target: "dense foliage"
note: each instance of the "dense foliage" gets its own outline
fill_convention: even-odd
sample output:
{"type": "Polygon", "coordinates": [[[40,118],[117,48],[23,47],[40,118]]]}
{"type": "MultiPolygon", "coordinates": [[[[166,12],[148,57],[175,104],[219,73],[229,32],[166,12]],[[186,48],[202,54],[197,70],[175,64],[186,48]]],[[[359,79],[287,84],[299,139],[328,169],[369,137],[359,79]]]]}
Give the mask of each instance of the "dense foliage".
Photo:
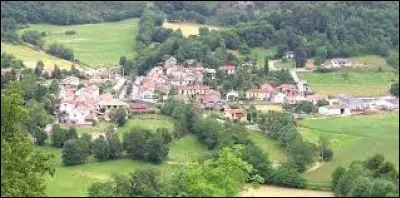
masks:
{"type": "Polygon", "coordinates": [[[342,167],[337,167],[332,174],[333,181],[332,182],[332,188],[335,196],[342,197],[352,196],[353,197],[370,197],[374,196],[379,197],[399,197],[398,180],[398,173],[395,167],[392,163],[384,161],[383,155],[377,154],[363,161],[355,161],[346,169],[342,167]]]}
{"type": "Polygon", "coordinates": [[[1,18],[14,19],[16,23],[22,24],[33,23],[48,23],[60,25],[82,24],[89,23],[97,23],[105,21],[115,21],[129,18],[138,17],[140,16],[145,5],[145,2],[128,2],[116,1],[92,2],[80,1],[72,2],[66,1],[56,2],[36,1],[38,2],[25,1],[21,2],[13,1],[8,1],[6,2],[1,2],[1,18]]]}
{"type": "Polygon", "coordinates": [[[12,55],[4,53],[1,53],[1,68],[8,68],[21,69],[25,67],[25,66],[22,61],[22,60],[17,59],[12,55]]]}
{"type": "Polygon", "coordinates": [[[54,165],[50,163],[53,156],[44,153],[34,146],[27,137],[27,134],[22,131],[21,126],[24,119],[28,119],[27,110],[25,110],[22,103],[23,103],[22,91],[18,83],[13,83],[2,93],[1,100],[1,190],[1,196],[19,196],[23,197],[28,196],[44,196],[45,184],[44,176],[48,173],[52,175],[54,174],[54,165]]]}
{"type": "Polygon", "coordinates": [[[66,165],[74,165],[83,164],[89,155],[90,153],[89,145],[84,141],[80,139],[70,139],[64,143],[62,151],[62,162],[66,165]]]}
{"type": "Polygon", "coordinates": [[[133,159],[148,161],[154,163],[160,163],[167,157],[169,150],[168,144],[167,137],[161,133],[156,132],[145,129],[138,128],[134,128],[133,130],[128,133],[125,133],[123,137],[123,144],[126,151],[130,156],[133,159]]]}

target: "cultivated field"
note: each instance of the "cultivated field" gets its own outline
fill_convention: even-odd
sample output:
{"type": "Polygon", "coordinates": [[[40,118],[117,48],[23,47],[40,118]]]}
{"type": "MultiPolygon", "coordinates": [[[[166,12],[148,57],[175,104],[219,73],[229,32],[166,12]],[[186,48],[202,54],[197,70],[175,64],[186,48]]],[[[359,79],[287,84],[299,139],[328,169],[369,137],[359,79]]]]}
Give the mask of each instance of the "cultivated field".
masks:
{"type": "Polygon", "coordinates": [[[385,158],[395,164],[396,167],[399,168],[399,114],[397,113],[389,113],[364,116],[358,116],[335,118],[312,120],[308,119],[299,122],[299,127],[303,137],[308,140],[313,142],[317,142],[320,135],[326,135],[330,141],[331,147],[334,151],[332,161],[324,164],[319,168],[306,174],[307,179],[312,183],[323,184],[328,184],[331,180],[331,174],[337,166],[347,167],[353,160],[363,160],[377,153],[384,154],[385,158]]]}
{"type": "Polygon", "coordinates": [[[243,190],[241,194],[242,197],[333,197],[333,193],[331,192],[320,191],[303,189],[288,188],[273,186],[266,185],[262,185],[261,187],[255,189],[250,186],[246,186],[249,188],[244,190],[243,190]]]}
{"type": "Polygon", "coordinates": [[[31,24],[28,29],[32,29],[46,32],[46,33],[50,35],[45,37],[45,47],[55,42],[60,43],[72,48],[75,52],[76,59],[77,59],[86,64],[92,65],[94,67],[101,67],[102,64],[105,67],[109,67],[113,64],[117,64],[121,55],[130,58],[134,57],[135,53],[134,49],[135,43],[135,38],[138,31],[138,19],[128,19],[123,21],[108,23],[76,25],[72,25],[64,26],[60,25],[38,24],[31,24]],[[75,35],[65,35],[64,33],[69,30],[77,31],[75,35]]]}
{"type": "MultiPolygon", "coordinates": [[[[210,153],[205,146],[198,141],[196,136],[190,134],[178,139],[174,139],[170,146],[168,157],[161,165],[154,165],[150,163],[134,160],[127,158],[103,162],[97,162],[92,156],[86,164],[68,167],[62,165],[61,153],[61,149],[49,147],[42,147],[42,149],[55,155],[56,172],[53,178],[49,176],[46,179],[46,192],[48,196],[87,196],[87,190],[91,183],[104,181],[110,178],[111,175],[115,173],[122,174],[127,174],[136,170],[147,168],[155,168],[161,171],[162,174],[167,175],[172,173],[174,169],[179,167],[182,164],[194,161],[210,153]]],[[[160,127],[165,127],[164,124],[170,122],[167,120],[159,120],[158,124],[153,121],[155,120],[141,120],[141,125],[137,124],[137,120],[129,120],[128,127],[135,126],[145,126],[148,128],[154,129],[160,127]]]]}
{"type": "Polygon", "coordinates": [[[216,30],[220,29],[220,27],[208,25],[204,25],[193,23],[176,23],[164,22],[163,25],[164,28],[176,30],[180,28],[184,36],[194,35],[198,35],[199,31],[199,28],[203,27],[207,27],[210,30],[216,30]]]}
{"type": "Polygon", "coordinates": [[[273,68],[284,69],[290,69],[295,68],[295,61],[293,60],[288,60],[285,62],[279,61],[275,62],[273,66],[275,67],[273,68]]]}
{"type": "Polygon", "coordinates": [[[257,131],[249,131],[249,138],[258,146],[259,146],[264,153],[267,153],[270,160],[275,163],[279,163],[284,161],[285,160],[285,156],[284,152],[277,141],[273,140],[265,135],[263,132],[257,131]]]}
{"type": "Polygon", "coordinates": [[[348,72],[348,76],[347,79],[344,75],[344,71],[336,71],[338,72],[322,73],[300,73],[299,78],[307,81],[315,92],[330,95],[345,94],[353,96],[379,96],[387,94],[389,90],[390,84],[397,79],[396,75],[392,72],[348,72]]]}
{"type": "Polygon", "coordinates": [[[281,105],[271,104],[273,105],[255,105],[255,108],[258,110],[266,112],[270,110],[278,111],[282,111],[283,110],[281,105]]]}
{"type": "Polygon", "coordinates": [[[72,62],[65,60],[49,55],[44,52],[36,50],[33,49],[27,46],[21,45],[13,45],[1,42],[1,51],[15,56],[18,59],[22,60],[27,67],[31,68],[35,68],[38,61],[41,60],[43,61],[46,70],[54,70],[54,66],[57,65],[62,69],[67,69],[69,70],[72,65],[72,62]]]}

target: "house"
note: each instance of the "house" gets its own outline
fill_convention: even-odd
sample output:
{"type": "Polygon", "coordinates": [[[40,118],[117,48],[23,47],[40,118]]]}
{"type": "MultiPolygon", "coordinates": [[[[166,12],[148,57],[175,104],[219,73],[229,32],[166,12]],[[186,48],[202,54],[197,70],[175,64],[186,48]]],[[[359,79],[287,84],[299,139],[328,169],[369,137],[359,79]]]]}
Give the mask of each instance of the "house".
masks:
{"type": "Polygon", "coordinates": [[[248,62],[247,63],[243,63],[242,66],[243,68],[248,69],[248,70],[253,68],[253,64],[248,62]]]}
{"type": "Polygon", "coordinates": [[[74,76],[70,76],[66,78],[61,80],[60,83],[60,85],[65,86],[70,85],[68,86],[77,87],[79,84],[79,78],[78,78],[74,76]]]}
{"type": "Polygon", "coordinates": [[[319,100],[328,100],[328,96],[327,95],[319,94],[315,94],[311,95],[308,95],[306,96],[306,100],[312,102],[315,106],[319,100]]]}
{"type": "Polygon", "coordinates": [[[210,104],[214,104],[218,103],[221,99],[221,95],[218,91],[211,89],[204,95],[202,95],[198,97],[198,99],[202,108],[206,108],[206,106],[210,104]]]}
{"type": "Polygon", "coordinates": [[[168,69],[169,68],[177,65],[177,59],[172,56],[168,58],[165,62],[164,67],[168,69]]]}
{"type": "Polygon", "coordinates": [[[292,51],[288,51],[290,52],[286,52],[284,57],[287,59],[294,59],[295,57],[295,53],[292,51]]]}
{"type": "Polygon", "coordinates": [[[326,105],[328,106],[323,106],[318,108],[318,113],[322,114],[323,115],[350,115],[351,113],[350,108],[345,106],[346,105],[326,105]]]}
{"type": "Polygon", "coordinates": [[[148,112],[148,105],[144,103],[133,103],[135,104],[131,104],[129,107],[132,112],[137,113],[141,113],[148,112]]]}
{"type": "Polygon", "coordinates": [[[242,121],[246,120],[246,115],[247,117],[246,111],[243,109],[232,109],[228,108],[230,109],[225,109],[224,112],[226,118],[232,120],[238,120],[242,121]]]}
{"type": "Polygon", "coordinates": [[[129,106],[124,102],[118,99],[110,99],[108,100],[103,100],[98,103],[98,108],[101,109],[116,109],[121,107],[126,108],[129,106]]]}
{"type": "Polygon", "coordinates": [[[297,95],[299,96],[287,96],[287,100],[286,103],[293,105],[297,104],[298,102],[304,100],[305,98],[301,96],[297,95]]]}
{"type": "Polygon", "coordinates": [[[155,94],[154,91],[156,89],[152,89],[144,86],[140,86],[138,90],[138,98],[141,99],[153,99],[155,94]]]}
{"type": "Polygon", "coordinates": [[[297,88],[299,92],[299,94],[303,95],[301,96],[306,96],[310,91],[309,87],[307,82],[303,80],[300,80],[297,84],[297,88]]]}
{"type": "Polygon", "coordinates": [[[62,112],[66,113],[64,114],[69,114],[74,109],[75,105],[73,102],[68,102],[64,101],[66,102],[61,102],[59,107],[59,111],[62,112]]]}
{"type": "Polygon", "coordinates": [[[282,93],[288,96],[296,96],[300,93],[299,92],[296,86],[291,84],[283,84],[277,87],[277,89],[282,93]]]}
{"type": "Polygon", "coordinates": [[[84,125],[90,125],[94,122],[92,121],[98,119],[96,118],[94,113],[95,113],[92,108],[85,105],[81,105],[74,109],[72,111],[68,116],[68,120],[71,124],[84,125]]]}
{"type": "Polygon", "coordinates": [[[360,99],[351,97],[352,96],[341,95],[337,95],[339,96],[336,96],[333,103],[336,103],[348,106],[351,109],[366,109],[368,105],[367,103],[360,99]]]}
{"type": "Polygon", "coordinates": [[[188,86],[180,86],[178,89],[178,93],[180,94],[193,96],[194,95],[203,95],[207,93],[207,92],[210,88],[209,86],[201,85],[190,85],[188,86]]]}
{"type": "Polygon", "coordinates": [[[352,64],[350,60],[342,58],[335,58],[337,59],[326,60],[321,66],[325,67],[326,68],[334,68],[347,67],[351,67],[352,64]]]}
{"type": "Polygon", "coordinates": [[[395,98],[393,99],[381,99],[373,100],[373,101],[369,103],[369,109],[376,109],[385,110],[398,109],[399,107],[399,100],[395,98]]]}
{"type": "Polygon", "coordinates": [[[231,91],[227,93],[226,97],[226,101],[229,101],[238,100],[239,96],[238,92],[233,90],[231,90],[231,91]]]}
{"type": "Polygon", "coordinates": [[[211,69],[205,68],[204,71],[204,73],[209,74],[210,74],[212,79],[215,79],[216,71],[215,69],[211,69]]]}
{"type": "Polygon", "coordinates": [[[226,73],[230,75],[230,74],[234,74],[236,70],[236,66],[232,65],[227,65],[219,68],[224,71],[226,73]]]}
{"type": "Polygon", "coordinates": [[[274,97],[273,95],[272,101],[273,103],[277,103],[281,104],[288,103],[288,100],[286,95],[282,93],[277,93],[274,97]]]}
{"type": "Polygon", "coordinates": [[[245,94],[246,94],[246,98],[248,99],[265,100],[266,98],[266,93],[263,92],[262,89],[250,89],[248,90],[247,90],[245,94]]]}

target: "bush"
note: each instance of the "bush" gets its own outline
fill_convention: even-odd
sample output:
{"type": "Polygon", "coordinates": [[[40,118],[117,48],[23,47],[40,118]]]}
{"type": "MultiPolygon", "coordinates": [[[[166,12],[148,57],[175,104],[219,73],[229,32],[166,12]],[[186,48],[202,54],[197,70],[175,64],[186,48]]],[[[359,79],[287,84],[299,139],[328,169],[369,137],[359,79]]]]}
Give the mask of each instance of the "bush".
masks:
{"type": "Polygon", "coordinates": [[[68,140],[63,147],[62,152],[62,159],[64,164],[67,165],[72,165],[83,164],[89,155],[89,145],[85,142],[83,140],[77,139],[71,139],[73,140],[68,140]]]}
{"type": "Polygon", "coordinates": [[[65,31],[65,35],[72,35],[76,34],[76,31],[74,30],[67,30],[69,31],[65,31]]]}
{"type": "Polygon", "coordinates": [[[272,179],[272,184],[289,187],[296,188],[305,188],[307,185],[306,180],[297,170],[293,165],[289,164],[282,164],[274,173],[272,179]]]}

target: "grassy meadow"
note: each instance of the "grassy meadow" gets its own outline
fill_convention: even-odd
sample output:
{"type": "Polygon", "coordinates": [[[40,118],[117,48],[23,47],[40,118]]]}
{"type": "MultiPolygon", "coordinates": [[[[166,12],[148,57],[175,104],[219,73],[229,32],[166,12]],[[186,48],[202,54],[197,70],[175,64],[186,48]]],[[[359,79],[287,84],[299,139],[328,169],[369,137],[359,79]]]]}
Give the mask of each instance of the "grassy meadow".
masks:
{"type": "Polygon", "coordinates": [[[331,174],[337,166],[347,167],[352,161],[359,160],[363,160],[377,153],[384,154],[385,158],[395,164],[396,167],[399,168],[399,115],[397,111],[396,113],[390,113],[361,116],[357,116],[323,119],[313,120],[309,119],[303,120],[299,122],[299,128],[302,135],[306,140],[317,143],[320,135],[324,135],[329,138],[331,147],[334,151],[332,161],[326,163],[317,169],[305,174],[310,183],[327,184],[331,182],[331,174]]]}
{"type": "Polygon", "coordinates": [[[378,96],[387,94],[389,90],[391,83],[397,79],[397,76],[392,72],[348,72],[348,76],[347,79],[344,75],[345,71],[334,71],[336,72],[324,73],[300,73],[299,78],[307,81],[315,92],[330,95],[345,94],[353,96],[365,97],[372,96],[378,96]]]}
{"type": "Polygon", "coordinates": [[[117,64],[121,56],[125,56],[132,59],[135,55],[134,47],[135,45],[135,38],[138,31],[138,19],[128,19],[123,21],[93,24],[75,25],[67,25],[33,24],[29,25],[29,30],[33,30],[44,31],[49,35],[45,37],[45,48],[55,42],[63,44],[71,48],[75,51],[76,60],[77,59],[84,63],[94,67],[102,65],[108,68],[112,64],[117,64]],[[69,30],[77,31],[75,35],[65,35],[64,33],[69,30]]]}
{"type": "MultiPolygon", "coordinates": [[[[161,171],[161,173],[167,176],[172,173],[174,169],[179,168],[182,164],[195,161],[204,156],[210,153],[205,146],[198,141],[196,136],[189,134],[179,139],[175,139],[171,142],[168,157],[162,164],[158,165],[136,160],[132,160],[126,157],[121,159],[103,162],[99,162],[91,156],[85,164],[67,167],[62,164],[61,149],[46,146],[40,148],[55,155],[54,161],[56,168],[55,177],[50,176],[46,177],[46,192],[48,196],[87,196],[87,189],[92,183],[105,181],[110,178],[111,175],[116,173],[121,174],[127,174],[136,170],[147,168],[155,168],[161,171]]],[[[158,119],[135,119],[129,120],[127,124],[118,132],[121,133],[127,132],[129,128],[136,127],[141,127],[151,129],[156,129],[162,127],[171,128],[172,126],[171,121],[158,116],[158,119]]],[[[80,127],[76,130],[80,131],[80,127]]]]}
{"type": "Polygon", "coordinates": [[[164,28],[176,30],[180,28],[184,36],[197,35],[199,34],[199,28],[203,27],[207,27],[210,30],[216,30],[220,29],[219,27],[215,26],[198,24],[194,23],[186,23],[184,22],[180,23],[176,23],[164,22],[163,25],[164,28]]]}
{"type": "Polygon", "coordinates": [[[40,51],[36,50],[24,45],[14,45],[6,43],[1,42],[1,51],[14,56],[18,59],[22,60],[27,67],[31,68],[35,68],[39,60],[42,60],[45,66],[44,68],[47,70],[54,70],[54,66],[57,65],[62,69],[67,69],[69,70],[72,65],[72,62],[55,57],[45,53],[45,52],[40,51]]]}
{"type": "Polygon", "coordinates": [[[268,154],[269,159],[273,162],[278,163],[285,161],[285,156],[284,152],[277,141],[273,140],[270,138],[266,136],[267,135],[260,131],[249,131],[249,137],[256,145],[260,147],[263,152],[268,154]]]}

